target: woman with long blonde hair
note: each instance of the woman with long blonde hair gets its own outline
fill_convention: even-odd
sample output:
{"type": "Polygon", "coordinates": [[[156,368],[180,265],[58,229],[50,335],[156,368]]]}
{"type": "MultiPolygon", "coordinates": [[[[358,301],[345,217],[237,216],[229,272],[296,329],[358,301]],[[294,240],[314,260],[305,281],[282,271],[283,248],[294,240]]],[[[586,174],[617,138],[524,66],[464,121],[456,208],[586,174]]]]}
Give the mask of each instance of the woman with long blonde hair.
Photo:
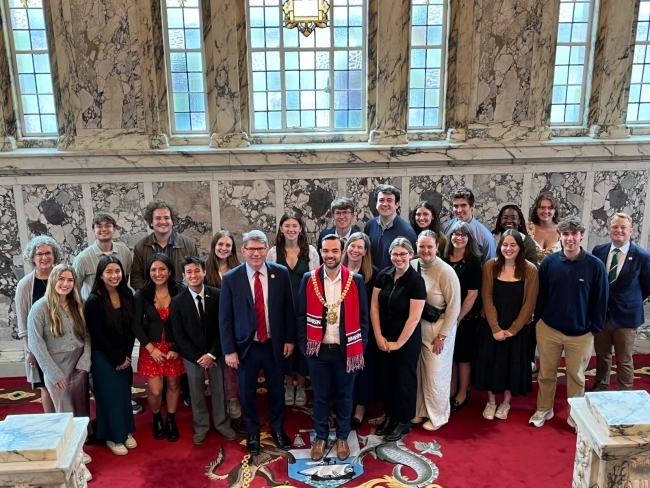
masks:
{"type": "Polygon", "coordinates": [[[28,344],[43,372],[43,380],[52,399],[56,413],[68,412],[77,417],[89,417],[88,373],[90,369],[91,357],[90,337],[85,323],[83,302],[79,293],[75,271],[71,265],[60,264],[54,267],[50,275],[44,297],[37,301],[31,309],[28,318],[28,344]]]}

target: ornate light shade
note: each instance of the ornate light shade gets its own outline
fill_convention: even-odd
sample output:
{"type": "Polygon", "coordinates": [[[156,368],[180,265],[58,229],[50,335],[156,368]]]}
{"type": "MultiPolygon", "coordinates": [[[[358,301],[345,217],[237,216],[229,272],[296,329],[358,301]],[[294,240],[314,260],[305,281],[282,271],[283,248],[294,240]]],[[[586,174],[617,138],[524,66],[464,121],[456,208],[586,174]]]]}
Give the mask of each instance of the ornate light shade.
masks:
{"type": "Polygon", "coordinates": [[[327,27],[328,21],[328,13],[330,6],[327,0],[285,0],[282,7],[285,14],[285,26],[290,29],[297,28],[306,38],[313,32],[315,28],[323,28],[327,27]]]}

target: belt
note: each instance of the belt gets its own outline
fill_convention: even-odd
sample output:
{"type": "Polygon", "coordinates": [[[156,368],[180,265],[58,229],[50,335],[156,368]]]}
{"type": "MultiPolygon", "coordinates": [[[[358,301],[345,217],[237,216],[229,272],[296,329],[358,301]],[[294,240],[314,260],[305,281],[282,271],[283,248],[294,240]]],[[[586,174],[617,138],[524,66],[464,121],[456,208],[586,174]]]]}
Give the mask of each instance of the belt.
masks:
{"type": "Polygon", "coordinates": [[[335,349],[333,348],[338,348],[341,346],[338,344],[329,344],[321,343],[321,346],[326,348],[335,349]]]}

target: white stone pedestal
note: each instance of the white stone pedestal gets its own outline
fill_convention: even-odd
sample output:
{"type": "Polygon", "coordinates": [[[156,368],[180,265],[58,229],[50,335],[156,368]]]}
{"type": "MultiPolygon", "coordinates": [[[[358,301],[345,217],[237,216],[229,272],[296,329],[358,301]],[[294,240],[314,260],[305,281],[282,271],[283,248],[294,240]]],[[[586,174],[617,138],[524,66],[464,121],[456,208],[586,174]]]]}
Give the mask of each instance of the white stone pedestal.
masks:
{"type": "Polygon", "coordinates": [[[87,487],[86,476],[87,470],[83,462],[83,453],[82,449],[87,433],[88,418],[75,418],[69,413],[59,414],[14,415],[7,416],[4,422],[0,422],[0,487],[28,488],[35,487],[61,488],[66,487],[83,488],[87,487]]]}
{"type": "Polygon", "coordinates": [[[635,488],[650,487],[650,395],[645,391],[629,391],[613,392],[589,392],[582,398],[570,398],[571,416],[577,427],[577,439],[572,488],[613,488],[624,487],[635,488]]]}

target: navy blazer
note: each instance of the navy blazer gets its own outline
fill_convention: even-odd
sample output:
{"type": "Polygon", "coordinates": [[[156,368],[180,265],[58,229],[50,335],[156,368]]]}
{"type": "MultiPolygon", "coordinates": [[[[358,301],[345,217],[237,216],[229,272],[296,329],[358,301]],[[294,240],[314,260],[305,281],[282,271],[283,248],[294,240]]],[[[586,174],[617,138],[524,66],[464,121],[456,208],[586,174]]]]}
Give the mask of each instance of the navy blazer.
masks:
{"type": "MultiPolygon", "coordinates": [[[[219,314],[220,333],[222,349],[224,354],[230,354],[237,351],[240,360],[244,359],[254,339],[256,331],[256,319],[253,295],[247,273],[245,262],[225,274],[222,281],[219,314]]],[[[294,344],[295,340],[295,323],[296,319],[290,279],[287,268],[278,264],[266,261],[268,272],[268,287],[267,310],[274,356],[277,361],[283,360],[284,343],[294,344]]]]}
{"type": "Polygon", "coordinates": [[[173,298],[171,304],[171,322],[175,341],[179,348],[182,356],[189,361],[195,363],[205,354],[210,353],[218,360],[222,355],[218,323],[219,311],[219,289],[204,285],[204,309],[206,320],[205,328],[201,322],[198,310],[189,288],[182,291],[173,298]]]}
{"type": "MultiPolygon", "coordinates": [[[[297,332],[298,346],[303,356],[306,352],[307,334],[307,323],[306,318],[307,296],[306,294],[307,286],[311,286],[311,271],[304,274],[300,287],[297,309],[297,332]]],[[[363,348],[365,352],[368,339],[369,323],[369,318],[368,297],[366,287],[363,278],[360,274],[354,273],[353,278],[358,290],[360,301],[359,305],[360,319],[360,329],[362,334],[363,348]]],[[[339,341],[341,353],[345,359],[346,356],[346,339],[344,326],[339,326],[339,341]]],[[[321,325],[324,336],[327,324],[325,307],[323,306],[322,320],[321,325]]],[[[345,318],[344,305],[342,304],[340,308],[340,324],[345,324],[345,318]]],[[[324,277],[324,266],[320,273],[321,283],[324,277]]]]}
{"type": "MultiPolygon", "coordinates": [[[[650,253],[631,242],[629,250],[617,279],[609,288],[608,313],[613,326],[617,328],[635,328],[645,323],[643,303],[650,294],[650,253]]],[[[611,243],[594,246],[592,254],[598,258],[606,265],[611,243]]]]}

